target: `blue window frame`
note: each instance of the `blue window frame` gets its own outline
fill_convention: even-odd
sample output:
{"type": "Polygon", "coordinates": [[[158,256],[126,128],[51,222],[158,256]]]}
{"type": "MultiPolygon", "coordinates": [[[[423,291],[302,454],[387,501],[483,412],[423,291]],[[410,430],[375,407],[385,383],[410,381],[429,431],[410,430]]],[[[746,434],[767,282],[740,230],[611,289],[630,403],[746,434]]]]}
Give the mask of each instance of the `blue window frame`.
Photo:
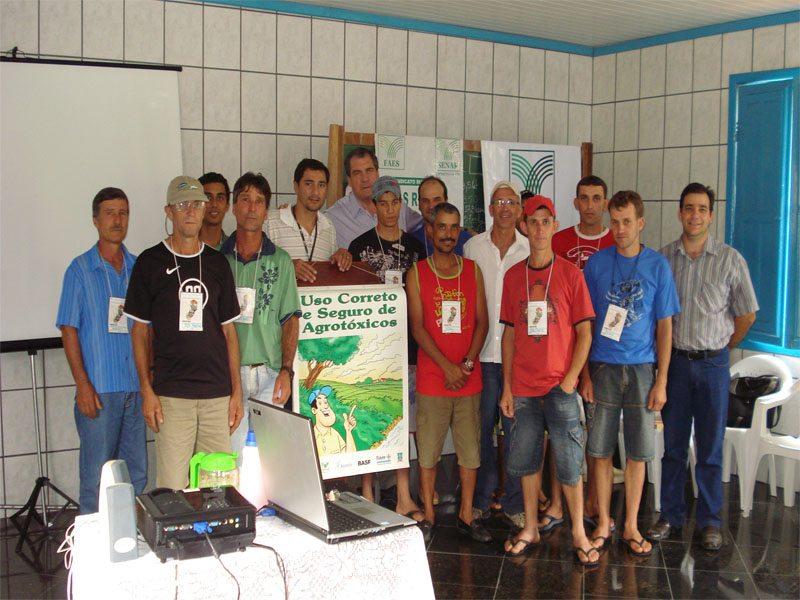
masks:
{"type": "Polygon", "coordinates": [[[800,356],[800,213],[798,194],[798,174],[800,164],[800,68],[732,75],[730,81],[727,191],[726,237],[728,243],[738,249],[747,261],[760,306],[756,321],[740,347],[748,349],[800,356]]]}

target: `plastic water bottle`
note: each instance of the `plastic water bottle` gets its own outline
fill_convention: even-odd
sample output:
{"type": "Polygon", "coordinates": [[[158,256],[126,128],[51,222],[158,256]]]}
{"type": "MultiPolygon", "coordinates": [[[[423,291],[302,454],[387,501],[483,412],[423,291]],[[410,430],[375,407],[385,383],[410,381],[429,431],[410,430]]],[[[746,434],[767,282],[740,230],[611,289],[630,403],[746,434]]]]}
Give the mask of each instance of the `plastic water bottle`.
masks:
{"type": "Polygon", "coordinates": [[[247,499],[257,510],[266,505],[267,501],[262,474],[261,464],[254,431],[248,431],[245,445],[242,452],[242,464],[240,470],[240,481],[238,489],[242,496],[247,499]]]}

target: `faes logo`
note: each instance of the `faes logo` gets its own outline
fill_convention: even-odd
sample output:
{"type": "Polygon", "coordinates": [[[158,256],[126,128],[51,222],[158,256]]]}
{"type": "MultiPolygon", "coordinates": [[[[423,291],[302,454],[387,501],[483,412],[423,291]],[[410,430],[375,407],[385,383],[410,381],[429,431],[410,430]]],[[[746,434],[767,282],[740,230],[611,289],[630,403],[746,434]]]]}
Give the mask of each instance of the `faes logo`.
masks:
{"type": "Polygon", "coordinates": [[[405,168],[405,138],[402,136],[396,136],[378,135],[377,146],[380,169],[401,170],[405,168]]]}

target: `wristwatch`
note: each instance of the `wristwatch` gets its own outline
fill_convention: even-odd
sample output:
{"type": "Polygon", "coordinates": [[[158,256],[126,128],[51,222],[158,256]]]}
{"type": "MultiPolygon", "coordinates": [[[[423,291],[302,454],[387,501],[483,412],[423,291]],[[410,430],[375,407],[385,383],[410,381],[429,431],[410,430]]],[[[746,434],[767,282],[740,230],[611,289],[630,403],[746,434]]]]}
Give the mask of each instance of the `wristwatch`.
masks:
{"type": "Polygon", "coordinates": [[[466,357],[465,356],[462,362],[462,363],[465,369],[469,371],[473,371],[475,365],[475,361],[470,359],[466,357]]]}
{"type": "Polygon", "coordinates": [[[293,380],[294,376],[294,371],[289,367],[284,365],[280,367],[279,373],[284,370],[289,374],[290,380],[293,380]]]}

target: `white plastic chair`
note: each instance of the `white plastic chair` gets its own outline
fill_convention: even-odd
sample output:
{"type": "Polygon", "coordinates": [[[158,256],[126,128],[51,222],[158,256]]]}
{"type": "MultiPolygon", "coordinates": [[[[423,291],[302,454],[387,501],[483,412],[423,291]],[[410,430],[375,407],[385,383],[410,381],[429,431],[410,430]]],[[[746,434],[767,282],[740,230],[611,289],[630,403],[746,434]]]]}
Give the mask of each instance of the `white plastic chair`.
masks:
{"type": "MultiPolygon", "coordinates": [[[[661,479],[662,461],[665,450],[664,439],[663,422],[657,416],[654,435],[654,455],[653,460],[647,463],[647,477],[654,487],[654,511],[661,512],[661,479]]],[[[696,462],[696,453],[694,435],[694,426],[692,426],[689,443],[687,463],[690,468],[694,496],[698,497],[698,489],[695,472],[696,462]]],[[[623,422],[621,417],[618,443],[621,463],[624,470],[626,458],[624,442],[623,422]]]]}
{"type": "Polygon", "coordinates": [[[784,504],[788,507],[794,504],[794,460],[800,461],[800,439],[793,436],[772,434],[767,425],[767,411],[800,396],[800,383],[795,383],[788,367],[781,359],[768,355],[754,355],[741,360],[731,367],[731,377],[744,376],[775,375],[780,378],[780,387],[775,393],[757,398],[750,428],[726,428],[725,443],[723,450],[723,481],[729,480],[731,458],[730,447],[732,446],[736,457],[739,477],[740,505],[744,517],[749,517],[752,507],[756,473],[761,459],[766,454],[769,458],[769,479],[771,495],[776,495],[775,456],[784,456],[784,504]]]}

